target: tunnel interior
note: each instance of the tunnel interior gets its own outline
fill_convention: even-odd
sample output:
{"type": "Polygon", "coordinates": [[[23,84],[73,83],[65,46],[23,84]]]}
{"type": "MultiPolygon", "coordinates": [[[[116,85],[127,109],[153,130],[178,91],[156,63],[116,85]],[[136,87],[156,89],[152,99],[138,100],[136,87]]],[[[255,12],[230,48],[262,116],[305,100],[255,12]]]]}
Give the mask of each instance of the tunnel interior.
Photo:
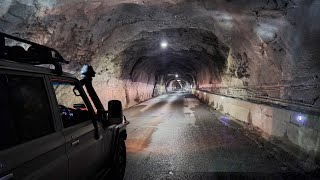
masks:
{"type": "MultiPolygon", "coordinates": [[[[51,47],[59,51],[65,59],[70,60],[70,64],[64,66],[64,71],[80,79],[80,70],[83,65],[91,64],[96,73],[93,85],[106,110],[108,101],[115,99],[122,102],[124,109],[134,108],[139,104],[162,95],[166,96],[175,91],[185,91],[193,94],[213,108],[244,123],[258,128],[270,137],[298,148],[302,151],[320,157],[320,59],[320,22],[320,0],[196,0],[73,0],[1,0],[0,5],[0,31],[51,47]]],[[[27,50],[23,45],[8,43],[12,46],[22,46],[27,50]]]]}
{"type": "Polygon", "coordinates": [[[95,84],[100,95],[104,102],[113,99],[120,99],[127,108],[146,99],[165,92],[165,85],[170,78],[172,74],[177,74],[183,79],[201,90],[232,96],[264,98],[272,98],[276,100],[303,104],[307,106],[318,107],[320,102],[319,97],[319,51],[317,45],[319,38],[319,26],[316,19],[320,16],[317,10],[319,4],[315,0],[300,2],[281,0],[252,0],[230,1],[223,0],[207,1],[186,1],[182,0],[144,1],[113,0],[109,1],[97,0],[54,1],[50,2],[39,0],[22,1],[18,0],[6,0],[1,3],[0,19],[0,31],[5,32],[55,48],[67,59],[72,61],[64,70],[78,76],[82,65],[88,63],[92,64],[97,73],[95,84]],[[307,17],[310,21],[304,21],[301,17],[307,17]],[[165,48],[161,47],[165,43],[165,48]]]}
{"type": "Polygon", "coordinates": [[[221,75],[226,71],[228,51],[230,49],[223,43],[211,32],[199,29],[190,28],[190,29],[179,28],[177,29],[167,29],[156,32],[142,32],[137,36],[140,38],[132,42],[129,45],[122,53],[119,58],[124,60],[122,63],[122,73],[121,78],[125,79],[129,79],[134,82],[142,82],[147,83],[147,80],[153,76],[158,81],[162,79],[165,82],[170,81],[171,78],[177,78],[176,75],[191,84],[198,82],[208,84],[221,81],[221,75]],[[162,47],[160,43],[167,43],[166,47],[162,47]],[[209,78],[202,78],[204,77],[211,77],[209,78]]]}

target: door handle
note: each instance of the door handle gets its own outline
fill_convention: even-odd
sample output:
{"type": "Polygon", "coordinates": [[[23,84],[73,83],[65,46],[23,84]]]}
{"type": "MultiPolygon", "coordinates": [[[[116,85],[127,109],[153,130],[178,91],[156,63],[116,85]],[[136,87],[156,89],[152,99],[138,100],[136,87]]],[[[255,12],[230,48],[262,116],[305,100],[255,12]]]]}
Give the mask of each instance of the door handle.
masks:
{"type": "Polygon", "coordinates": [[[9,173],[11,174],[8,174],[2,177],[0,177],[0,180],[14,180],[14,178],[13,173],[9,173]]]}
{"type": "Polygon", "coordinates": [[[78,145],[80,141],[78,140],[77,140],[73,142],[72,141],[71,146],[73,146],[78,145]]]}

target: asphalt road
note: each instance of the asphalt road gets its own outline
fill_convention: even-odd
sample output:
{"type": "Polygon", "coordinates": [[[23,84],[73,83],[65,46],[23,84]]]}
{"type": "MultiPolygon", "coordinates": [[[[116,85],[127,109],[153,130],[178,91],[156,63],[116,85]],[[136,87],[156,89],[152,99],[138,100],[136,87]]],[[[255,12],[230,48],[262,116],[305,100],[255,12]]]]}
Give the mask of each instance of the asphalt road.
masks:
{"type": "Polygon", "coordinates": [[[292,172],[299,171],[299,167],[291,157],[260,137],[254,135],[237,123],[218,112],[210,109],[207,105],[203,104],[192,95],[184,93],[177,93],[175,94],[163,95],[140,104],[125,111],[127,118],[131,123],[128,127],[128,138],[126,142],[127,150],[127,165],[125,179],[233,179],[237,178],[272,179],[277,179],[285,176],[285,179],[292,177],[298,178],[297,174],[292,172]]]}

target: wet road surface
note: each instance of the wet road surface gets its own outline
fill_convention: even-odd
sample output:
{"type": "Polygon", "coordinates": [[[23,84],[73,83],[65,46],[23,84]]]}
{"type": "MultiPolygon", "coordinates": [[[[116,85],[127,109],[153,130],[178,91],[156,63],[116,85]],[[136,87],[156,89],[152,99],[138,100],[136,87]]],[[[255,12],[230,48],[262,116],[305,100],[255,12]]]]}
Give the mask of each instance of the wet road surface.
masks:
{"type": "Polygon", "coordinates": [[[241,126],[220,113],[212,110],[206,105],[202,103],[192,95],[184,93],[171,94],[163,95],[140,104],[125,111],[127,118],[131,123],[128,127],[128,138],[126,142],[127,150],[127,165],[125,179],[219,179],[245,177],[254,177],[258,179],[264,178],[269,179],[279,178],[279,174],[288,173],[292,175],[291,171],[298,171],[297,167],[287,160],[280,150],[267,143],[260,137],[252,137],[241,126]]]}

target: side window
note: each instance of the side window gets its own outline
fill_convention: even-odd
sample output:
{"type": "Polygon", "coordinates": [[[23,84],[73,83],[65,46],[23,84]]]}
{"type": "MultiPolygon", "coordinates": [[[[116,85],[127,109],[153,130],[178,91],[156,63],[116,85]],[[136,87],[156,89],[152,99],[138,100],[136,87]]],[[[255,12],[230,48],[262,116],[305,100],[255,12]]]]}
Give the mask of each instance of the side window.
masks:
{"type": "Polygon", "coordinates": [[[43,79],[41,77],[37,77],[13,75],[0,74],[0,112],[1,116],[0,121],[0,137],[1,135],[0,150],[2,150],[41,137],[54,132],[54,128],[50,105],[43,79]]]}
{"type": "Polygon", "coordinates": [[[92,117],[79,91],[79,86],[77,85],[72,82],[65,82],[53,80],[52,79],[51,83],[54,89],[60,112],[64,127],[67,128],[78,124],[87,121],[91,119],[90,117],[92,117]]]}

